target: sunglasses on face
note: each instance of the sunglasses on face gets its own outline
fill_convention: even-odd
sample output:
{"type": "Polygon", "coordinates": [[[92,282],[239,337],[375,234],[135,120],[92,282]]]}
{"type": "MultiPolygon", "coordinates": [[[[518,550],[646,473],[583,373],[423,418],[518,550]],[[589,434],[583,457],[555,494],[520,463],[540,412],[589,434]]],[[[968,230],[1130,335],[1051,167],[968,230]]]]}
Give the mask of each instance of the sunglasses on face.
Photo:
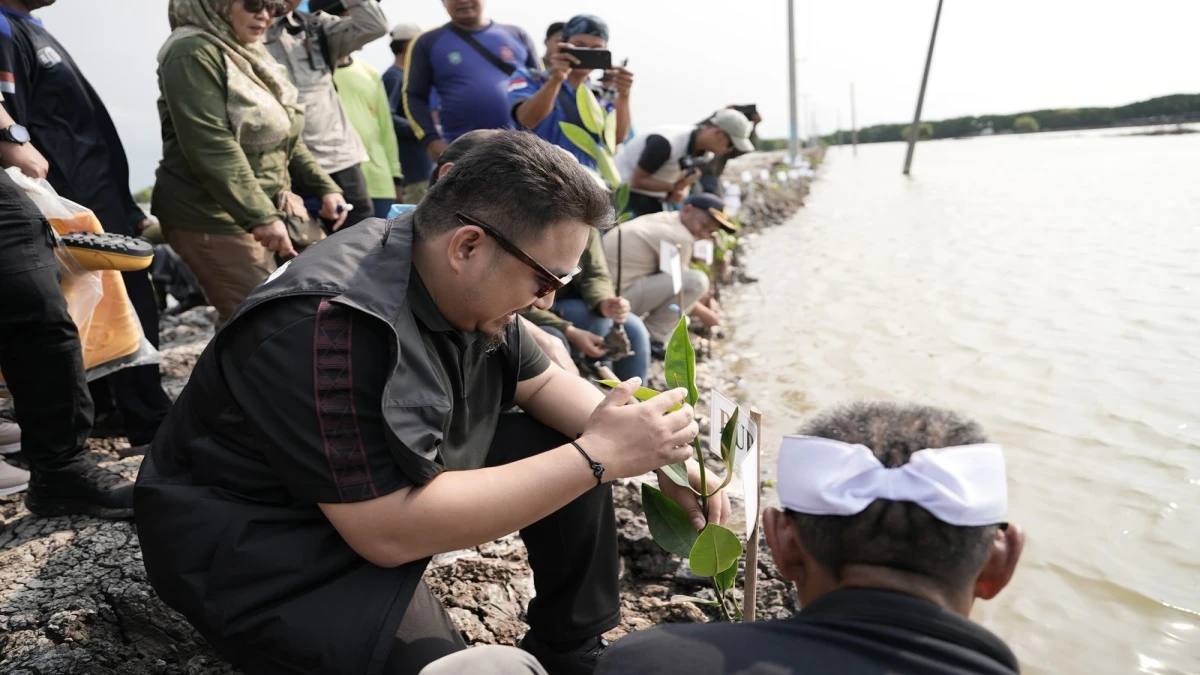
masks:
{"type": "Polygon", "coordinates": [[[287,13],[287,3],[283,0],[240,0],[245,11],[251,14],[257,14],[265,10],[273,17],[278,17],[287,13]]]}
{"type": "Polygon", "coordinates": [[[456,218],[463,224],[479,227],[486,234],[495,240],[500,247],[533,270],[538,278],[539,284],[536,294],[536,298],[542,298],[562,288],[571,281],[573,277],[581,272],[581,268],[577,266],[567,275],[560,277],[555,275],[527,254],[494,228],[481,221],[472,218],[461,213],[455,213],[456,218]]]}

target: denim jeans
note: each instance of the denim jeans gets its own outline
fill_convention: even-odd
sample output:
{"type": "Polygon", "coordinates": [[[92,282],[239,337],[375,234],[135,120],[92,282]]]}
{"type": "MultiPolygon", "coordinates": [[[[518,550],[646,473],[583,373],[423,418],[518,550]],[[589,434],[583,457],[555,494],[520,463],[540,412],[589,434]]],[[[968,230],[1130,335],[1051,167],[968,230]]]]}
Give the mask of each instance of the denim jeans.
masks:
{"type": "MultiPolygon", "coordinates": [[[[627,317],[624,327],[630,341],[634,354],[613,363],[613,371],[622,380],[639,376],[645,384],[650,361],[650,336],[642,320],[631,312],[627,317]]],[[[607,334],[613,324],[612,320],[593,313],[581,299],[563,299],[555,302],[553,308],[574,325],[603,337],[607,334]]]]}

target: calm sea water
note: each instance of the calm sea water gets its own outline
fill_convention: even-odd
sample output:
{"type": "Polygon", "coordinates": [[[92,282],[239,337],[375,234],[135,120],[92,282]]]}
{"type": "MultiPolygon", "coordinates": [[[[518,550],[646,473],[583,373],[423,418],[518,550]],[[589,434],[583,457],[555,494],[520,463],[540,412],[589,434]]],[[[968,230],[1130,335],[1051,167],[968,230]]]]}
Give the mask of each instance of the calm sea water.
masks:
{"type": "Polygon", "coordinates": [[[764,408],[767,449],[811,412],[856,397],[908,400],[955,408],[979,420],[1007,450],[1010,482],[1010,519],[1025,526],[1030,540],[1014,582],[996,601],[978,604],[973,616],[1009,641],[1028,673],[1200,673],[1200,135],[1144,137],[1122,130],[931,142],[918,146],[912,178],[902,176],[902,143],[831,149],[806,208],[788,224],[759,235],[748,258],[749,272],[762,278],[729,306],[734,316],[732,370],[742,377],[736,396],[764,408]]]}

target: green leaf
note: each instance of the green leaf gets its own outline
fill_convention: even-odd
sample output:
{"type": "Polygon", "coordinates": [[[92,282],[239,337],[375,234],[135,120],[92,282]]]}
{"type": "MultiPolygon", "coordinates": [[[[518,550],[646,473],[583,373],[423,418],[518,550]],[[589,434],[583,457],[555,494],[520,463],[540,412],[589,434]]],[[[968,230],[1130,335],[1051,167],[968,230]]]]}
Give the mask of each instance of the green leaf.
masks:
{"type": "Polygon", "coordinates": [[[634,217],[631,212],[626,211],[619,214],[617,221],[618,224],[628,221],[634,217]]]}
{"type": "Polygon", "coordinates": [[[706,263],[702,261],[698,260],[694,260],[689,263],[690,268],[697,270],[701,272],[706,276],[711,275],[711,270],[710,266],[706,263]]]}
{"type": "Polygon", "coordinates": [[[678,463],[666,465],[660,468],[668,477],[672,482],[683,487],[687,487],[694,490],[691,485],[690,478],[686,465],[683,461],[678,463]]]}
{"type": "Polygon", "coordinates": [[[735,442],[740,408],[735,407],[733,413],[725,425],[722,431],[720,443],[720,456],[727,472],[732,472],[734,464],[734,458],[736,450],[735,442]]]}
{"type": "Polygon", "coordinates": [[[628,208],[630,193],[630,187],[628,183],[621,183],[617,189],[614,196],[614,203],[615,209],[618,214],[624,214],[628,208]]]}
{"type": "MultiPolygon", "coordinates": [[[[655,390],[644,387],[640,387],[634,392],[633,396],[643,402],[647,401],[662,393],[655,390]]],[[[612,380],[597,380],[596,383],[602,385],[612,388],[614,388],[622,383],[612,380]]],[[[667,411],[672,412],[681,408],[683,404],[679,404],[667,411]]]]}
{"type": "Polygon", "coordinates": [[[688,557],[690,566],[693,572],[702,577],[713,577],[735,565],[743,552],[742,546],[736,535],[729,529],[714,523],[709,523],[695,540],[688,557]]]}
{"type": "MultiPolygon", "coordinates": [[[[632,395],[640,401],[647,401],[662,393],[655,390],[644,387],[639,387],[632,395]]],[[[611,380],[597,380],[596,383],[602,385],[612,388],[619,386],[622,382],[611,380]]]]}
{"type": "Polygon", "coordinates": [[[615,156],[618,143],[616,136],[617,116],[611,113],[606,115],[602,137],[607,150],[615,156]]]}
{"type": "Polygon", "coordinates": [[[735,560],[735,564],[723,571],[717,574],[713,577],[715,583],[720,590],[721,595],[733,588],[736,579],[738,567],[735,560]]]}
{"type": "Polygon", "coordinates": [[[564,135],[582,151],[594,160],[599,156],[599,148],[594,138],[584,129],[576,125],[566,122],[559,122],[560,128],[564,135]]]}
{"type": "Polygon", "coordinates": [[[695,380],[695,354],[689,337],[686,317],[681,317],[666,347],[665,364],[665,373],[668,386],[673,387],[683,387],[687,389],[687,402],[695,407],[698,397],[695,380]]]}
{"type": "Polygon", "coordinates": [[[673,595],[670,599],[671,602],[687,602],[704,605],[715,606],[719,604],[715,601],[693,596],[681,595],[673,595]]]}
{"type": "Polygon", "coordinates": [[[606,114],[599,104],[590,88],[582,85],[577,89],[576,102],[584,128],[593,134],[600,135],[605,131],[606,114]]]}
{"type": "Polygon", "coordinates": [[[621,184],[621,178],[620,173],[611,154],[603,149],[597,149],[598,154],[595,158],[597,163],[597,168],[602,177],[611,189],[621,184]]]}
{"type": "Polygon", "coordinates": [[[649,530],[654,540],[665,550],[681,557],[687,557],[699,536],[683,508],[661,491],[643,482],[641,491],[643,508],[646,516],[649,530]]]}

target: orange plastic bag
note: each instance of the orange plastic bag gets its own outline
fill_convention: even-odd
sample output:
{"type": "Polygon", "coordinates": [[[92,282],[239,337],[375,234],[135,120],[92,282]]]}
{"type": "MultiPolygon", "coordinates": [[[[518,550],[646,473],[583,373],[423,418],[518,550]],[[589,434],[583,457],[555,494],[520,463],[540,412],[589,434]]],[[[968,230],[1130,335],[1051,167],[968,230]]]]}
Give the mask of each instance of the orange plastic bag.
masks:
{"type": "MultiPolygon", "coordinates": [[[[87,379],[91,381],[123,368],[160,363],[161,356],[143,335],[140,323],[126,291],[121,273],[114,270],[89,272],[82,269],[60,243],[56,252],[62,277],[61,286],[68,305],[68,311],[79,330],[87,379]]],[[[102,227],[92,211],[58,195],[45,179],[30,179],[15,167],[6,170],[17,185],[23,188],[59,236],[72,232],[103,232],[102,227]]],[[[0,373],[0,395],[8,394],[0,373]]]]}

